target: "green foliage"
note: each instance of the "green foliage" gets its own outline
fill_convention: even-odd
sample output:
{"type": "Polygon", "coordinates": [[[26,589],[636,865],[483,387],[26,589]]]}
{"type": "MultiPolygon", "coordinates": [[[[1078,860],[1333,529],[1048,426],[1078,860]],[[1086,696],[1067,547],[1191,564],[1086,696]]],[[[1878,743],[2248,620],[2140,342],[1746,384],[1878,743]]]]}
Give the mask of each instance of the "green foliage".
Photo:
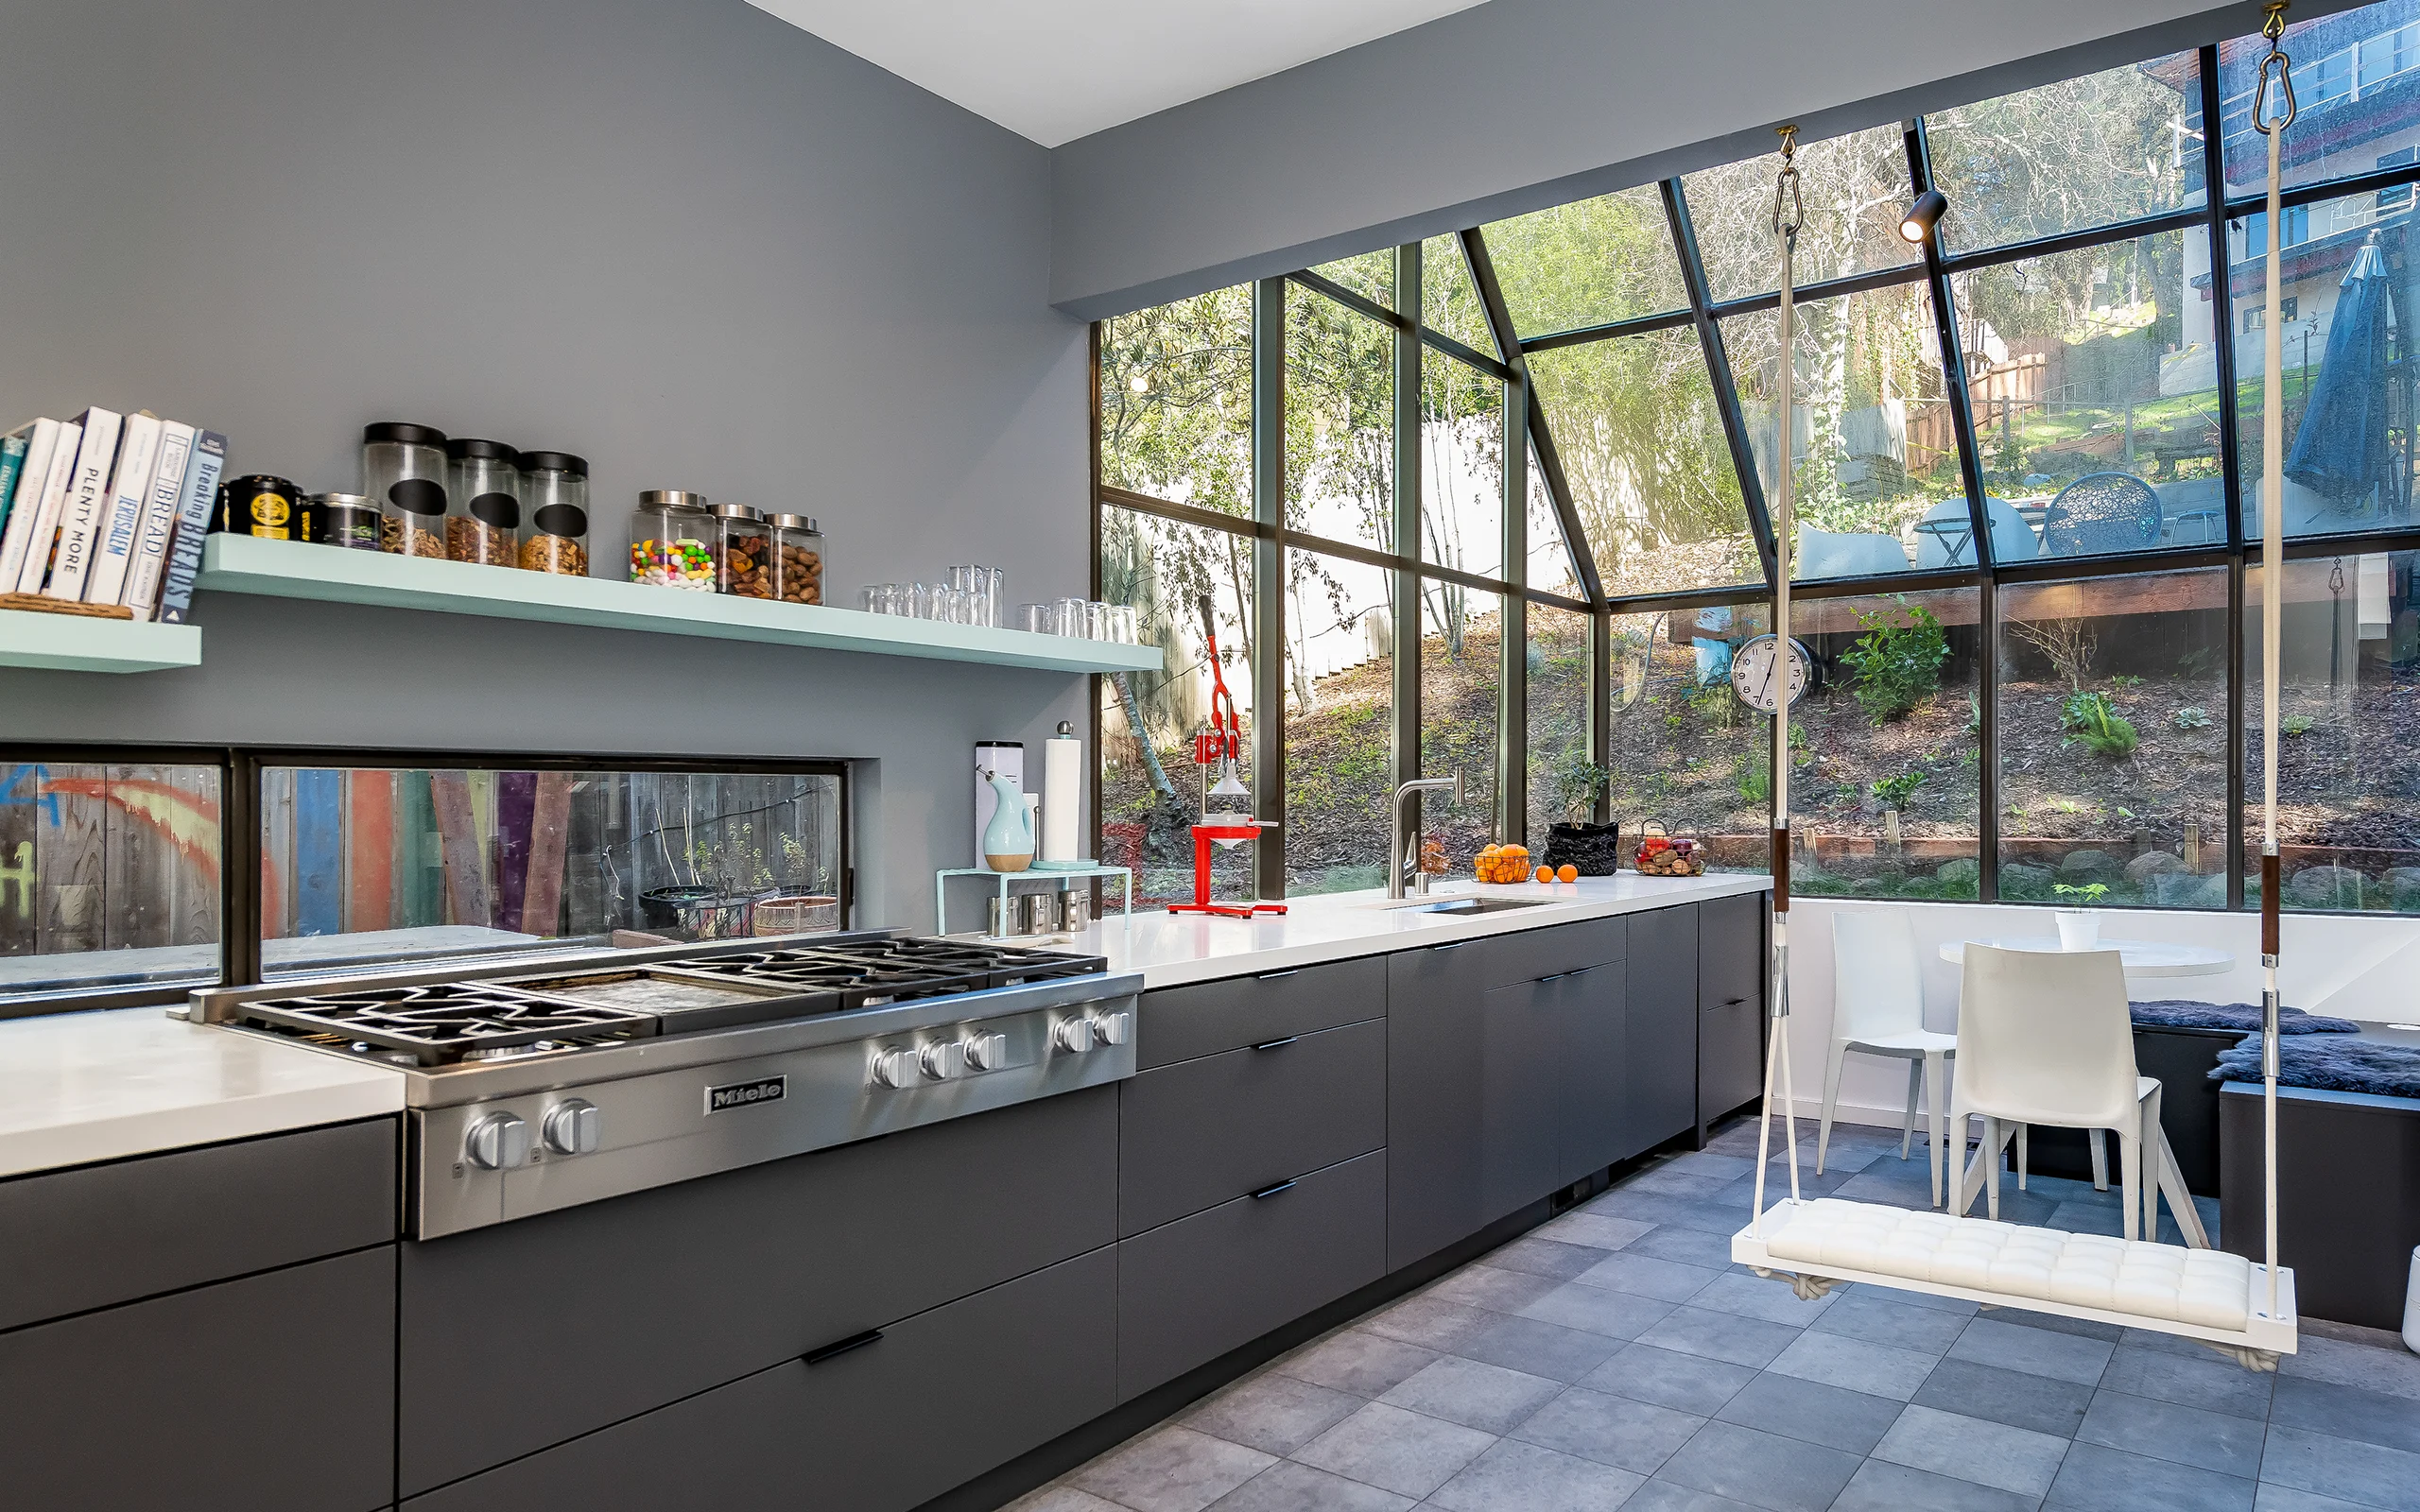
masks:
{"type": "Polygon", "coordinates": [[[1772,796],[1771,757],[1760,750],[1756,753],[1739,756],[1737,765],[1736,788],[1744,801],[1753,806],[1762,806],[1770,802],[1772,796]]]}
{"type": "Polygon", "coordinates": [[[2062,884],[2054,885],[2052,891],[2055,896],[2081,900],[2084,905],[2098,905],[2106,899],[2110,890],[2106,885],[2099,883],[2078,885],[2062,884]]]}
{"type": "Polygon", "coordinates": [[[2289,715],[2281,719],[2279,728],[2282,735],[2289,736],[2298,736],[2308,732],[2314,727],[2314,721],[2310,717],[2300,715],[2289,715]]]}
{"type": "Polygon", "coordinates": [[[1553,773],[1558,800],[1566,819],[1575,823],[1585,822],[1608,789],[1612,774],[1606,767],[1589,762],[1582,749],[1574,748],[1564,753],[1553,765],[1553,773]]]}
{"type": "Polygon", "coordinates": [[[1852,694],[1876,727],[1905,716],[1939,688],[1942,669],[1950,654],[1946,633],[1938,619],[1923,607],[1911,604],[1902,595],[1893,595],[1892,610],[1856,610],[1863,633],[1840,657],[1854,677],[1852,694]]]}
{"type": "Polygon", "coordinates": [[[1897,775],[1878,780],[1872,783],[1871,790],[1887,810],[1904,810],[1915,790],[1927,780],[1928,774],[1922,770],[1912,768],[1897,775]]]}
{"type": "Polygon", "coordinates": [[[1718,679],[1701,686],[1688,696],[1687,701],[1692,711],[1710,727],[1719,730],[1728,730],[1737,727],[1747,708],[1741,703],[1727,679],[1718,679]]]}
{"type": "Polygon", "coordinates": [[[2139,743],[2139,732],[2133,723],[2118,713],[2105,696],[2098,691],[2072,693],[2063,703],[2062,725],[2069,733],[2062,742],[2062,747],[2081,744],[2096,754],[2115,761],[2132,754],[2139,743]]]}
{"type": "Polygon", "coordinates": [[[2187,706],[2177,710],[2172,716],[2172,724],[2180,731],[2207,728],[2211,723],[2211,717],[2206,709],[2199,706],[2187,706]]]}

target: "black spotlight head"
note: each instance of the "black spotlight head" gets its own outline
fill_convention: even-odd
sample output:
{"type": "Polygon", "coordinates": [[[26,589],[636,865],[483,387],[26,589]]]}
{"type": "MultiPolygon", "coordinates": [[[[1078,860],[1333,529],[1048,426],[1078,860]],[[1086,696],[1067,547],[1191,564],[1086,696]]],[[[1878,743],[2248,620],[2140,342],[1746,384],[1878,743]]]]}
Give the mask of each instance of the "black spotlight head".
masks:
{"type": "Polygon", "coordinates": [[[1913,201],[1899,225],[1899,234],[1910,244],[1922,244],[1946,210],[1946,199],[1939,190],[1927,189],[1913,201]]]}

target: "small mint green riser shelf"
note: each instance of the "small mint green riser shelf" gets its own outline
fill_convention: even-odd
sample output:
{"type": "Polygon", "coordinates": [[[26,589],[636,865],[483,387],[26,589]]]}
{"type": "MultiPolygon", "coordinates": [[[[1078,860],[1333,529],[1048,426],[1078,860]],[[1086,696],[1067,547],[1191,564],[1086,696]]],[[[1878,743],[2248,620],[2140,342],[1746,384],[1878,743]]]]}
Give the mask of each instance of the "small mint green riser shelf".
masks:
{"type": "Polygon", "coordinates": [[[194,666],[200,662],[201,633],[199,627],[14,610],[0,611],[0,667],[113,673],[136,673],[194,666]]]}
{"type": "Polygon", "coordinates": [[[599,627],[687,636],[1076,673],[1160,669],[1160,648],[869,614],[853,610],[783,604],[667,588],[220,534],[207,540],[198,586],[202,590],[377,606],[496,618],[599,627]]]}

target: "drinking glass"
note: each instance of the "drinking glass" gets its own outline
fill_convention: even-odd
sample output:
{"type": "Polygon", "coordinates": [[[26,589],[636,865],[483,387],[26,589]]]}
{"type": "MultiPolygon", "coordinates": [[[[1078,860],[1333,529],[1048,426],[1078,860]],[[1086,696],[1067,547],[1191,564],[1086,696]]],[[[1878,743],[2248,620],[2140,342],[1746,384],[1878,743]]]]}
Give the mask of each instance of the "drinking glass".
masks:
{"type": "Polygon", "coordinates": [[[1017,627],[1025,631],[1046,634],[1051,632],[1051,605],[1037,603],[1029,603],[1022,606],[1018,611],[1017,627]]]}
{"type": "Polygon", "coordinates": [[[919,581],[907,586],[905,593],[905,605],[903,612],[911,617],[919,619],[931,619],[936,617],[934,600],[936,591],[919,581]]]}
{"type": "Polygon", "coordinates": [[[1133,606],[1115,606],[1112,610],[1112,639],[1120,644],[1139,644],[1139,612],[1133,606]]]}
{"type": "Polygon", "coordinates": [[[902,599],[902,586],[895,583],[869,584],[862,590],[861,602],[866,610],[873,613],[896,616],[906,613],[902,599]]]}
{"type": "Polygon", "coordinates": [[[994,627],[1004,627],[1006,623],[1005,572],[997,568],[982,568],[983,614],[980,622],[994,627]]]}
{"type": "Polygon", "coordinates": [[[1086,638],[1103,642],[1111,638],[1110,624],[1112,605],[1102,601],[1089,601],[1084,606],[1084,627],[1082,633],[1086,638]]]}
{"type": "Polygon", "coordinates": [[[1054,600],[1051,633],[1063,636],[1080,638],[1085,634],[1085,615],[1086,602],[1080,598],[1066,597],[1054,600]]]}

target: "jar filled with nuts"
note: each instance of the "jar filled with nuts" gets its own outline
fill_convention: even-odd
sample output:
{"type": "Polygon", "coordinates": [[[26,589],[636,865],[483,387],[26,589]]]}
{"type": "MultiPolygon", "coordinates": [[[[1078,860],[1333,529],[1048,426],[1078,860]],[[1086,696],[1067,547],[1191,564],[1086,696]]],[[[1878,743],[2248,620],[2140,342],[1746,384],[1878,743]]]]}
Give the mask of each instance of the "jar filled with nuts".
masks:
{"type": "Polygon", "coordinates": [[[523,452],[519,458],[527,529],[520,547],[519,563],[523,569],[576,576],[587,576],[589,570],[588,468],[585,459],[568,453],[523,452]]]}
{"type": "Polygon", "coordinates": [[[516,450],[492,440],[458,438],[447,441],[453,507],[446,520],[447,554],[452,560],[490,565],[517,566],[519,528],[522,511],[516,450]]]}
{"type": "Polygon", "coordinates": [[[823,541],[815,520],[799,514],[773,514],[769,521],[773,547],[772,571],[772,596],[786,603],[817,605],[823,603],[823,541]]]}
{"type": "Polygon", "coordinates": [[[640,495],[639,508],[632,518],[630,576],[631,581],[708,593],[716,589],[715,521],[703,495],[679,490],[649,490],[640,495]]]}
{"type": "Polygon", "coordinates": [[[717,591],[724,594],[760,598],[772,598],[771,541],[765,516],[754,507],[742,504],[728,503],[714,505],[717,569],[717,591]]]}
{"type": "Polygon", "coordinates": [[[446,436],[434,428],[404,422],[377,422],[365,426],[363,447],[364,495],[375,501],[383,511],[382,546],[387,553],[443,559],[449,553],[443,530],[448,503],[446,436]]]}

